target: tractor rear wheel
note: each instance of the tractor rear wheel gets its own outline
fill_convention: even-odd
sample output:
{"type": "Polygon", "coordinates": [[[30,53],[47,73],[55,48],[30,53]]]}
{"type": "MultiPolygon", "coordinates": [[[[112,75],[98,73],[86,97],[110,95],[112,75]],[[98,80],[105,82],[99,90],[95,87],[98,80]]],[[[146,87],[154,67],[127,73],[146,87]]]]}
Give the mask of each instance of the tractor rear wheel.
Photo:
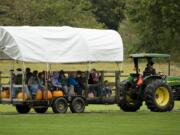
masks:
{"type": "Polygon", "coordinates": [[[159,79],[154,81],[153,81],[149,84],[146,86],[144,95],[145,97],[145,101],[148,108],[149,109],[152,111],[157,112],[163,112],[170,111],[172,110],[174,106],[174,102],[173,95],[171,88],[165,81],[159,79]]]}
{"type": "Polygon", "coordinates": [[[120,83],[119,88],[119,100],[118,104],[121,109],[126,112],[135,112],[140,109],[140,108],[142,105],[142,101],[139,97],[138,99],[138,95],[133,95],[129,94],[131,91],[131,86],[132,85],[128,84],[128,81],[124,81],[120,83]]]}
{"type": "Polygon", "coordinates": [[[29,105],[16,105],[16,109],[18,113],[25,114],[29,112],[31,108],[29,105]]]}

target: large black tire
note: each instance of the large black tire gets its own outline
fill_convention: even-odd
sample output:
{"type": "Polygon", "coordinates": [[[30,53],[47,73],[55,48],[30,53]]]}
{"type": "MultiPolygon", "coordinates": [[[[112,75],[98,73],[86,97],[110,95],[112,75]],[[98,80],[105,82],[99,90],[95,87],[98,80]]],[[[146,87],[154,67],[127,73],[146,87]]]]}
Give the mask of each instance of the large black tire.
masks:
{"type": "Polygon", "coordinates": [[[146,86],[144,95],[145,97],[145,101],[148,108],[149,109],[154,112],[162,112],[171,111],[173,109],[174,105],[174,103],[173,94],[170,86],[163,80],[157,79],[159,80],[155,80],[150,83],[146,86]]]}
{"type": "Polygon", "coordinates": [[[68,103],[67,99],[66,99],[63,97],[59,97],[57,98],[56,98],[52,104],[52,109],[54,113],[66,113],[68,108],[68,103]]]}
{"type": "Polygon", "coordinates": [[[48,109],[48,107],[44,107],[42,108],[34,108],[34,111],[37,113],[45,113],[48,109]]]}
{"type": "Polygon", "coordinates": [[[31,108],[29,105],[16,105],[16,109],[18,113],[25,114],[29,112],[31,108]]]}
{"type": "Polygon", "coordinates": [[[135,112],[140,109],[140,108],[142,105],[142,99],[139,98],[138,95],[134,95],[128,94],[131,89],[130,90],[131,86],[128,82],[129,81],[124,81],[120,83],[119,88],[119,99],[118,104],[121,109],[126,112],[135,112]]]}
{"type": "Polygon", "coordinates": [[[85,100],[81,97],[75,97],[72,101],[70,105],[70,109],[72,113],[83,113],[85,109],[85,100]]]}

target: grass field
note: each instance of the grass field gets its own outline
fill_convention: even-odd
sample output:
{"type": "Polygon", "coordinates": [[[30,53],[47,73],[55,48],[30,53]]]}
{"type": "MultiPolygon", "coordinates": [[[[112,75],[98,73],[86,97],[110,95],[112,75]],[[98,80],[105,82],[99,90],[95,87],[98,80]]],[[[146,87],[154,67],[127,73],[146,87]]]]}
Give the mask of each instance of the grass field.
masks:
{"type": "Polygon", "coordinates": [[[119,110],[118,106],[114,105],[90,105],[86,108],[86,112],[81,114],[73,114],[69,112],[66,114],[53,114],[50,107],[46,114],[37,114],[33,111],[30,113],[25,115],[19,114],[16,112],[14,107],[5,105],[0,105],[0,135],[41,135],[39,134],[46,135],[71,135],[69,134],[76,135],[100,135],[98,134],[105,135],[139,135],[179,135],[180,131],[179,124],[180,126],[180,102],[176,102],[174,110],[172,112],[160,113],[154,113],[147,110],[145,104],[138,112],[134,113],[127,113],[119,110]]]}

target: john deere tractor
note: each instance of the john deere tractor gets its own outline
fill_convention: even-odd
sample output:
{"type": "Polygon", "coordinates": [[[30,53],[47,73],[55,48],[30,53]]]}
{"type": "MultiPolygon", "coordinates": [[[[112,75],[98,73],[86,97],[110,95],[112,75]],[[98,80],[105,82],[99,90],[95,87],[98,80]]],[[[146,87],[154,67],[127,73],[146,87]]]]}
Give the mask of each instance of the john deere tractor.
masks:
{"type": "Polygon", "coordinates": [[[130,73],[130,74],[127,80],[121,82],[119,86],[119,102],[118,104],[122,110],[130,112],[134,112],[138,110],[142,105],[142,104],[144,100],[147,106],[151,111],[158,112],[163,112],[170,111],[173,109],[174,105],[174,99],[179,100],[180,98],[180,77],[176,77],[170,76],[170,55],[166,54],[144,53],[141,54],[132,54],[131,53],[130,58],[132,58],[134,62],[135,73],[130,73]],[[168,62],[168,75],[166,75],[160,72],[159,73],[155,72],[154,68],[152,67],[154,63],[154,59],[158,59],[162,58],[167,60],[168,62]],[[147,66],[150,66],[150,70],[152,70],[152,74],[150,71],[148,74],[144,72],[145,73],[140,73],[139,64],[139,60],[144,58],[146,62],[147,60],[147,66]]]}

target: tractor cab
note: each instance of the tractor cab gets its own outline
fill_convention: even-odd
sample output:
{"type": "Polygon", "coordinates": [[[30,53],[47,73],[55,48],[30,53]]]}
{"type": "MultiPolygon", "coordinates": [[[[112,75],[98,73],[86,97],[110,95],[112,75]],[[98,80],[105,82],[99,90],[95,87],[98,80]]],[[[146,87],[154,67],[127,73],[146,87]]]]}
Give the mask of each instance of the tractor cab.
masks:
{"type": "Polygon", "coordinates": [[[142,82],[151,78],[160,78],[158,79],[166,78],[166,75],[170,76],[170,56],[169,54],[165,54],[149,53],[141,53],[139,54],[131,54],[129,57],[133,59],[134,65],[134,67],[135,73],[130,73],[129,78],[129,80],[133,81],[137,83],[137,85],[141,85],[144,83],[142,82]],[[161,65],[156,63],[159,63],[159,59],[161,63],[164,59],[163,65],[164,67],[164,63],[168,63],[168,66],[167,64],[165,65],[167,68],[163,70],[158,68],[161,67],[158,65],[161,65]],[[155,65],[157,66],[154,66],[155,65]]]}

